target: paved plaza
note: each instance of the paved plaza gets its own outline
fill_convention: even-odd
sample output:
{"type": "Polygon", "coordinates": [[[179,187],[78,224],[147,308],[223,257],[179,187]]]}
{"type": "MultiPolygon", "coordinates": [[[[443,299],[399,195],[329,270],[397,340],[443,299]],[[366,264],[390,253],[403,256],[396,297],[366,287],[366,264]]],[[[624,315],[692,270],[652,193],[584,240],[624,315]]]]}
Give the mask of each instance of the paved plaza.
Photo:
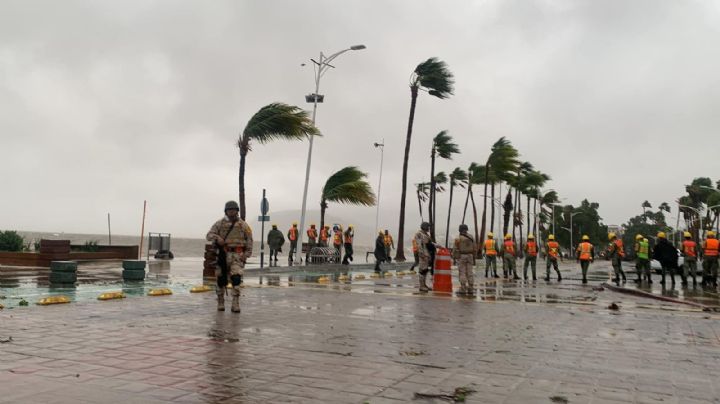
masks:
{"type": "MultiPolygon", "coordinates": [[[[478,278],[479,292],[476,298],[417,293],[414,276],[391,276],[358,280],[359,266],[345,280],[336,272],[317,283],[322,271],[294,272],[279,267],[273,275],[248,274],[241,298],[242,313],[216,312],[214,293],[189,294],[184,288],[194,282],[192,273],[195,263],[178,261],[161,267],[152,283],[167,282],[175,292],[172,296],[151,297],[139,292],[125,299],[104,302],[82,297],[91,292],[79,285],[73,304],[19,307],[6,297],[0,316],[0,403],[169,403],[323,402],[336,403],[463,402],[474,403],[720,403],[720,313],[692,306],[615,292],[599,286],[607,279],[608,262],[597,263],[588,286],[581,285],[574,262],[563,265],[563,283],[523,282],[478,278]]],[[[681,300],[691,299],[716,308],[716,293],[678,290],[664,294],[681,300]]],[[[92,283],[112,290],[113,269],[81,265],[81,274],[100,269],[106,281],[92,283]]]]}

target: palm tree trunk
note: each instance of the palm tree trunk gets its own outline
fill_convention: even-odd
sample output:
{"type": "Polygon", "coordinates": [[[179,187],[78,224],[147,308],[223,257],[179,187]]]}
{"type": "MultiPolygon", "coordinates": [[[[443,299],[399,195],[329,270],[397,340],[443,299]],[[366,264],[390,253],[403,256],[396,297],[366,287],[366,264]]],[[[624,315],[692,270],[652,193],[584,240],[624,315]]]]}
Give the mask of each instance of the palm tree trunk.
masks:
{"type": "Polygon", "coordinates": [[[447,220],[446,231],[445,243],[445,247],[448,248],[449,236],[449,229],[450,223],[451,211],[453,196],[453,191],[454,187],[451,182],[450,187],[450,189],[449,202],[447,220]]]}
{"type": "Polygon", "coordinates": [[[535,221],[534,219],[533,224],[533,233],[537,235],[535,236],[538,236],[537,230],[538,232],[537,226],[538,220],[539,222],[539,218],[537,215],[537,198],[534,198],[534,202],[533,203],[534,207],[533,209],[535,221]]]}
{"type": "Polygon", "coordinates": [[[503,206],[503,234],[508,234],[508,230],[510,219],[510,215],[513,209],[512,202],[512,192],[509,187],[503,206]]]}
{"type": "Polygon", "coordinates": [[[421,219],[422,222],[423,220],[423,214],[422,210],[421,197],[419,192],[417,192],[417,197],[418,201],[419,211],[421,219]]]}
{"type": "MultiPolygon", "coordinates": [[[[477,212],[476,205],[475,203],[473,194],[471,192],[470,196],[472,201],[473,212],[474,222],[474,229],[476,241],[476,243],[479,243],[478,238],[478,233],[477,212]]],[[[482,252],[478,250],[478,255],[482,252]]]]}
{"type": "Polygon", "coordinates": [[[495,183],[491,184],[491,202],[492,200],[491,209],[491,210],[490,232],[494,232],[494,228],[495,208],[495,197],[494,199],[495,193],[495,183]]]}
{"type": "Polygon", "coordinates": [[[531,219],[530,206],[530,194],[526,195],[527,199],[527,232],[526,236],[530,234],[531,224],[530,217],[531,219]]]}
{"type": "Polygon", "coordinates": [[[239,175],[239,194],[240,218],[245,221],[246,215],[245,189],[244,179],[245,171],[245,165],[247,152],[245,143],[243,142],[240,147],[240,152],[239,175]]]}
{"type": "Polygon", "coordinates": [[[469,198],[470,200],[470,195],[472,191],[472,185],[469,181],[468,184],[466,199],[464,206],[464,208],[462,220],[461,224],[465,224],[466,214],[468,206],[469,198]]]}
{"type": "Polygon", "coordinates": [[[435,180],[434,176],[435,160],[435,152],[434,147],[431,153],[431,166],[430,189],[430,193],[428,205],[428,220],[430,224],[430,235],[433,242],[435,241],[435,227],[433,211],[434,211],[433,207],[435,202],[434,200],[435,196],[435,180]]]}
{"type": "MultiPolygon", "coordinates": [[[[480,238],[475,241],[479,243],[483,243],[485,238],[486,222],[487,199],[488,178],[486,174],[485,180],[484,187],[483,210],[481,224],[481,229],[480,238]]],[[[476,227],[477,229],[477,222],[476,227]]]]}
{"type": "Polygon", "coordinates": [[[322,229],[324,228],[325,220],[325,211],[326,213],[327,204],[326,200],[323,199],[320,204],[320,211],[321,215],[320,222],[320,229],[322,229]]]}
{"type": "Polygon", "coordinates": [[[403,164],[402,186],[401,193],[399,225],[397,240],[395,261],[399,262],[405,262],[404,249],[404,236],[405,214],[405,206],[407,186],[407,174],[411,140],[414,117],[418,92],[418,85],[410,86],[411,92],[411,104],[408,125],[406,141],[403,164]]]}

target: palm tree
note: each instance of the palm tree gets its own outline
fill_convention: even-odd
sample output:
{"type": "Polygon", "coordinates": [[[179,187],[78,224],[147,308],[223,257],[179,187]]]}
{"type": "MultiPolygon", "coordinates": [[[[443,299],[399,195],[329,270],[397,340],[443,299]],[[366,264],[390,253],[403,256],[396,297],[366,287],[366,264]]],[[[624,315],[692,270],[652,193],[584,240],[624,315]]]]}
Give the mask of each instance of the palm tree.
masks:
{"type": "Polygon", "coordinates": [[[376,202],[375,195],[366,180],[367,174],[362,172],[357,167],[349,166],[338,171],[328,178],[322,190],[320,207],[321,209],[321,219],[320,228],[324,227],[325,212],[328,206],[328,202],[334,202],[357,205],[368,206],[374,206],[376,202]]]}
{"type": "Polygon", "coordinates": [[[454,82],[453,75],[449,70],[444,62],[432,57],[418,65],[411,76],[410,84],[411,96],[411,102],[407,133],[403,165],[402,185],[401,193],[399,227],[398,232],[396,254],[395,260],[399,262],[405,261],[404,250],[404,240],[405,206],[407,186],[407,175],[413,124],[418,92],[421,89],[427,91],[431,95],[443,100],[453,94],[453,88],[454,82]]]}
{"type": "MultiPolygon", "coordinates": [[[[516,167],[519,163],[517,159],[519,153],[505,137],[501,137],[492,147],[490,155],[485,166],[485,195],[487,195],[487,185],[491,184],[491,196],[493,200],[491,212],[491,231],[493,226],[495,209],[494,196],[495,182],[490,182],[490,177],[491,173],[498,181],[508,177],[507,173],[514,172],[516,167]]],[[[487,203],[487,196],[484,200],[480,239],[484,240],[485,234],[487,203]]]]}
{"type": "Polygon", "coordinates": [[[452,137],[448,135],[446,129],[440,132],[433,138],[431,154],[431,169],[430,176],[431,180],[430,189],[431,191],[428,205],[431,228],[431,237],[434,242],[435,240],[435,204],[436,206],[434,189],[435,185],[434,179],[435,177],[435,163],[436,157],[448,160],[451,160],[453,154],[459,153],[458,145],[454,143],[452,137]]]}
{"type": "Polygon", "coordinates": [[[653,208],[649,202],[650,201],[645,200],[642,204],[643,213],[643,217],[645,221],[647,221],[646,212],[646,208],[649,209],[653,208]]]}
{"type": "Polygon", "coordinates": [[[468,200],[472,202],[474,227],[474,231],[476,242],[479,242],[478,233],[477,208],[474,199],[472,187],[474,185],[482,184],[486,176],[486,166],[477,164],[473,162],[469,167],[468,172],[468,189],[465,204],[462,223],[465,223],[465,218],[468,205],[468,200]]]}
{"type": "MultiPolygon", "coordinates": [[[[548,219],[552,217],[552,212],[546,213],[543,209],[544,206],[551,206],[554,210],[554,204],[556,204],[560,201],[557,193],[555,190],[551,190],[541,196],[540,201],[541,219],[546,218],[544,219],[548,219]]],[[[542,224],[542,219],[540,223],[542,224]]]]}
{"type": "MultiPolygon", "coordinates": [[[[515,190],[515,197],[513,213],[513,228],[512,232],[514,239],[517,226],[520,226],[520,244],[522,245],[523,242],[522,227],[523,218],[520,204],[521,202],[521,198],[520,194],[528,191],[524,183],[524,178],[532,172],[533,172],[534,168],[532,164],[528,162],[523,162],[517,167],[516,174],[511,183],[515,190]]],[[[520,251],[520,252],[522,256],[522,251],[520,251]]]]}
{"type": "Polygon", "coordinates": [[[251,149],[251,142],[255,141],[263,145],[274,140],[302,140],[310,136],[320,135],[319,131],[308,116],[307,112],[298,107],[280,103],[272,103],[260,109],[248,122],[237,142],[240,152],[239,181],[239,194],[240,216],[243,220],[246,218],[245,185],[244,181],[246,156],[251,149]]]}
{"type": "MultiPolygon", "coordinates": [[[[535,199],[539,197],[539,190],[544,184],[546,182],[550,180],[549,176],[539,171],[533,170],[523,177],[521,186],[527,198],[527,234],[529,234],[531,230],[530,224],[536,222],[531,220],[530,200],[535,199]]],[[[520,233],[522,234],[522,227],[521,225],[520,233]]]]}
{"type": "MultiPolygon", "coordinates": [[[[432,195],[446,191],[444,185],[448,183],[449,180],[447,175],[441,171],[436,174],[431,181],[431,184],[435,186],[430,188],[432,195]]],[[[430,216],[430,220],[431,224],[435,223],[436,210],[434,205],[433,209],[429,216],[430,216]]]]}
{"type": "Polygon", "coordinates": [[[445,244],[446,248],[448,247],[450,222],[452,204],[453,196],[453,191],[454,187],[458,186],[464,188],[466,184],[468,184],[468,173],[459,167],[456,167],[449,175],[449,184],[450,190],[448,211],[447,220],[446,231],[445,244]]]}
{"type": "Polygon", "coordinates": [[[421,221],[424,221],[423,216],[422,203],[426,201],[429,197],[429,190],[430,184],[426,182],[421,183],[414,184],[416,185],[416,193],[418,201],[419,210],[421,221]]]}

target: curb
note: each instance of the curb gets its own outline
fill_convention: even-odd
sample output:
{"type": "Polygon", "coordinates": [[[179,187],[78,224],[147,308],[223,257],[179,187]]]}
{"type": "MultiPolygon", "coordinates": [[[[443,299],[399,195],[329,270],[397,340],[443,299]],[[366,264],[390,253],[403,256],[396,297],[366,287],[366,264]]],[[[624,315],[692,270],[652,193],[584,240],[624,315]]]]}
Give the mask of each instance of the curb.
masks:
{"type": "Polygon", "coordinates": [[[629,289],[622,287],[615,286],[607,283],[602,283],[601,286],[615,292],[627,294],[669,302],[688,305],[702,309],[702,311],[711,312],[711,311],[716,312],[720,311],[720,308],[716,307],[713,307],[694,302],[686,301],[664,296],[654,294],[638,290],[629,289]]]}

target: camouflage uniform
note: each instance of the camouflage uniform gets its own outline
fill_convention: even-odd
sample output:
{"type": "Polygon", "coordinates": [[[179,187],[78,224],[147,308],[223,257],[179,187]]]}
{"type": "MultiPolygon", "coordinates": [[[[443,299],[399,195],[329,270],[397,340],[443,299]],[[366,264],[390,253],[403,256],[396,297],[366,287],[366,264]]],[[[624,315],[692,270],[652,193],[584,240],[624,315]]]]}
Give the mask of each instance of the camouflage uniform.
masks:
{"type": "Polygon", "coordinates": [[[221,248],[225,250],[226,260],[225,269],[220,262],[216,271],[217,283],[218,303],[225,302],[221,297],[225,290],[229,276],[233,286],[233,311],[234,311],[239,298],[243,272],[246,261],[252,254],[253,241],[252,232],[248,224],[241,219],[232,221],[226,216],[214,223],[206,236],[207,241],[216,242],[224,239],[225,245],[221,248]]]}
{"type": "Polygon", "coordinates": [[[420,284],[420,291],[425,291],[429,290],[426,284],[426,279],[430,264],[430,259],[431,255],[427,245],[431,243],[430,235],[425,231],[421,229],[415,234],[414,238],[417,244],[419,260],[418,268],[420,284]]]}
{"type": "Polygon", "coordinates": [[[453,257],[457,263],[459,274],[459,279],[461,286],[460,293],[464,294],[466,293],[473,294],[475,284],[473,271],[476,252],[476,244],[473,238],[466,234],[461,233],[459,237],[454,240],[453,257]]]}
{"type": "Polygon", "coordinates": [[[272,231],[271,229],[267,236],[267,241],[270,252],[270,260],[272,263],[273,257],[276,264],[277,264],[277,255],[285,241],[285,237],[280,230],[278,230],[276,226],[273,226],[272,231]]]}
{"type": "Polygon", "coordinates": [[[505,265],[504,272],[504,278],[510,276],[515,279],[520,279],[517,275],[516,266],[516,260],[517,250],[515,242],[511,240],[505,240],[502,245],[503,261],[505,265]]]}
{"type": "Polygon", "coordinates": [[[622,251],[622,245],[620,241],[613,239],[609,244],[607,248],[607,256],[611,261],[615,276],[615,283],[619,282],[621,276],[624,283],[626,280],[626,276],[622,268],[622,259],[624,256],[624,251],[622,251]]]}

